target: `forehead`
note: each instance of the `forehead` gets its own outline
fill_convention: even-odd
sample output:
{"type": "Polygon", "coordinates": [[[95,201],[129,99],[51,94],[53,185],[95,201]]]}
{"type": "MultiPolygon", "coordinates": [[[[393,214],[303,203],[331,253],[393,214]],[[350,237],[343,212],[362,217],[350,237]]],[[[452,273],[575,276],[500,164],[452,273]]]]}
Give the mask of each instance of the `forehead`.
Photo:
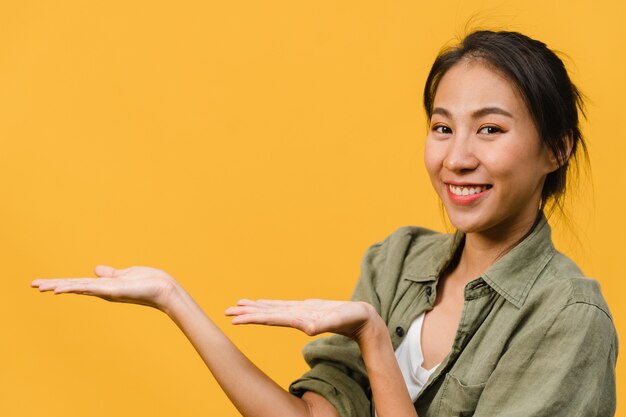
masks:
{"type": "Polygon", "coordinates": [[[478,109],[488,107],[500,107],[512,113],[520,113],[529,114],[526,105],[515,85],[499,71],[495,70],[484,62],[473,60],[463,60],[453,66],[444,74],[439,83],[435,96],[433,106],[444,108],[452,113],[459,113],[472,112],[478,109]]]}

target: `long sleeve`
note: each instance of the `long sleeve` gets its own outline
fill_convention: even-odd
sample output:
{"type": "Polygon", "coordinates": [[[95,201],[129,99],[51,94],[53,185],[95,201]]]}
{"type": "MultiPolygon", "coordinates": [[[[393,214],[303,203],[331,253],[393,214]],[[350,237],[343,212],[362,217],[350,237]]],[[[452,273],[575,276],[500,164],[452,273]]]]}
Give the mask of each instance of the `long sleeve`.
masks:
{"type": "Polygon", "coordinates": [[[554,416],[614,416],[616,403],[615,382],[615,367],[618,345],[615,329],[609,314],[598,306],[581,300],[570,302],[553,315],[549,315],[532,327],[531,331],[522,338],[517,338],[502,357],[485,385],[474,413],[474,417],[501,416],[511,417],[554,416]]]}
{"type": "MultiPolygon", "coordinates": [[[[312,391],[324,396],[327,400],[333,404],[342,417],[364,417],[370,415],[371,397],[366,369],[358,345],[353,340],[337,334],[310,342],[303,348],[304,358],[312,369],[290,385],[290,391],[298,396],[307,391],[312,391]]],[[[374,282],[384,263],[386,245],[385,241],[370,247],[364,256],[361,268],[361,274],[353,295],[352,300],[366,301],[379,309],[380,303],[374,287],[374,282]]]]}
{"type": "MultiPolygon", "coordinates": [[[[352,301],[365,301],[373,306],[387,324],[390,339],[395,349],[401,342],[413,320],[426,309],[433,306],[435,291],[430,291],[436,281],[437,273],[449,260],[453,253],[450,249],[454,236],[438,234],[427,229],[409,226],[400,228],[379,243],[373,245],[367,250],[361,265],[361,273],[352,296],[352,301]]],[[[297,396],[309,391],[319,393],[332,403],[342,417],[367,417],[371,415],[371,392],[366,370],[358,345],[350,339],[342,336],[331,336],[311,342],[303,348],[304,358],[312,369],[290,385],[290,391],[297,396]]]]}

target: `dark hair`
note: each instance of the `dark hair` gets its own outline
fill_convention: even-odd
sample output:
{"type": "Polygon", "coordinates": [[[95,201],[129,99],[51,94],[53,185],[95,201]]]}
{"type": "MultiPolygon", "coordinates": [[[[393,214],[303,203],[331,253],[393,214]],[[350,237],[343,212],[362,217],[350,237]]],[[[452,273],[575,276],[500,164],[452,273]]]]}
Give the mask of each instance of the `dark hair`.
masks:
{"type": "Polygon", "coordinates": [[[430,70],[424,89],[424,104],[428,120],[432,117],[433,103],[440,80],[451,67],[464,60],[474,60],[482,62],[502,74],[516,86],[527,106],[542,140],[558,161],[560,167],[546,177],[541,196],[541,210],[551,198],[555,206],[561,207],[566,185],[566,176],[571,158],[577,159],[577,150],[582,149],[584,157],[588,158],[586,146],[579,128],[579,113],[584,117],[584,105],[581,93],[570,79],[561,59],[543,43],[516,32],[494,31],[481,30],[472,33],[465,37],[459,45],[441,51],[430,70]]]}

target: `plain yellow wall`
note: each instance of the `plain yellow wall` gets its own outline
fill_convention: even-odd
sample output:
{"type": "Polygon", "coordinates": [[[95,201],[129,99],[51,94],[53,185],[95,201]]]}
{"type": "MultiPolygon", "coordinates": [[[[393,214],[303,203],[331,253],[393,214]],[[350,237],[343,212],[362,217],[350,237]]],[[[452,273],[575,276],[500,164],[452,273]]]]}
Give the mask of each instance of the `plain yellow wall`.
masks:
{"type": "MultiPolygon", "coordinates": [[[[82,297],[42,295],[28,287],[35,277],[91,276],[92,266],[104,262],[119,267],[142,264],[164,268],[180,280],[243,351],[284,387],[307,368],[299,352],[307,337],[287,329],[231,326],[222,311],[240,297],[307,298],[349,298],[365,248],[406,223],[446,230],[421,160],[426,125],[420,102],[425,73],[441,46],[463,32],[469,19],[476,24],[521,31],[569,55],[570,74],[589,98],[585,130],[591,154],[593,190],[587,181],[576,189],[579,199],[570,206],[575,232],[558,226],[555,241],[601,284],[621,336],[626,328],[623,273],[626,198],[624,194],[626,142],[623,101],[626,95],[626,7],[622,1],[392,1],[164,1],[3,1],[0,5],[0,149],[2,286],[0,290],[0,416],[237,416],[236,412],[178,329],[157,310],[82,297]]],[[[619,399],[625,399],[622,362],[618,365],[619,399]]]]}

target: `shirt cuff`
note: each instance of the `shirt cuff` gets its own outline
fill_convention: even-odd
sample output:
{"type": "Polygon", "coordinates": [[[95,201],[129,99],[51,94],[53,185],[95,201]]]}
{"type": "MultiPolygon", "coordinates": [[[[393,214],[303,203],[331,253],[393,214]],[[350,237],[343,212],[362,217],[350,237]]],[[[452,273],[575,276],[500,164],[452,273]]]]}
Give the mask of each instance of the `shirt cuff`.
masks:
{"type": "Polygon", "coordinates": [[[371,416],[371,405],[370,400],[359,384],[339,369],[331,365],[322,363],[318,363],[308,372],[299,379],[292,383],[289,390],[293,395],[301,396],[307,391],[311,391],[323,396],[335,407],[341,417],[364,417],[371,416]]]}

